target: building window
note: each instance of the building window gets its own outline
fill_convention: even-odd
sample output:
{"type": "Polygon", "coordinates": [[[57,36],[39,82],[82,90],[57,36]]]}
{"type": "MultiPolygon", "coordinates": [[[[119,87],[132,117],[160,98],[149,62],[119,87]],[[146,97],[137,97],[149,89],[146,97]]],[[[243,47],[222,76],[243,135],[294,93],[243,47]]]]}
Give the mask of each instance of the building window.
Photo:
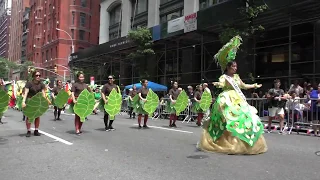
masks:
{"type": "Polygon", "coordinates": [[[174,0],[160,0],[160,4],[164,4],[168,2],[172,1],[174,0]]]}
{"type": "Polygon", "coordinates": [[[83,27],[85,27],[86,21],[86,14],[84,13],[80,13],[80,25],[83,27]]]}
{"type": "Polygon", "coordinates": [[[75,12],[72,12],[72,23],[74,26],[75,22],[75,12]]]}
{"type": "Polygon", "coordinates": [[[110,12],[110,26],[116,24],[116,23],[120,23],[121,17],[121,5],[120,5],[116,7],[110,12]]]}
{"type": "Polygon", "coordinates": [[[217,4],[228,1],[229,0],[199,0],[199,9],[204,9],[206,8],[214,5],[217,4]]]}
{"type": "Polygon", "coordinates": [[[184,9],[179,9],[181,10],[178,10],[174,12],[168,14],[162,15],[160,19],[161,19],[161,23],[165,23],[166,22],[180,17],[184,15],[184,9]]]}
{"type": "Polygon", "coordinates": [[[135,30],[140,27],[140,28],[145,27],[147,27],[147,23],[141,23],[143,24],[138,24],[134,25],[132,29],[135,30]]]}
{"type": "Polygon", "coordinates": [[[73,5],[76,5],[76,0],[73,0],[73,5]]]}
{"type": "Polygon", "coordinates": [[[79,32],[79,38],[80,40],[84,40],[85,38],[85,31],[81,30],[79,32]]]}
{"type": "Polygon", "coordinates": [[[135,9],[135,15],[142,13],[147,11],[148,7],[148,0],[136,0],[132,2],[132,4],[133,8],[132,6],[133,12],[132,10],[133,14],[135,9]]]}
{"type": "Polygon", "coordinates": [[[87,1],[85,0],[81,0],[81,5],[82,7],[86,7],[87,5],[87,1]]]}
{"type": "Polygon", "coordinates": [[[46,54],[46,61],[48,61],[49,57],[49,51],[47,49],[46,54]]]}
{"type": "Polygon", "coordinates": [[[71,29],[71,36],[73,40],[74,38],[74,29],[71,29]]]}
{"type": "Polygon", "coordinates": [[[121,34],[120,30],[118,34],[118,32],[112,33],[109,34],[109,41],[111,41],[111,40],[119,38],[121,34]]]}
{"type": "Polygon", "coordinates": [[[51,20],[49,18],[47,25],[47,29],[50,30],[51,28],[51,20]]]}

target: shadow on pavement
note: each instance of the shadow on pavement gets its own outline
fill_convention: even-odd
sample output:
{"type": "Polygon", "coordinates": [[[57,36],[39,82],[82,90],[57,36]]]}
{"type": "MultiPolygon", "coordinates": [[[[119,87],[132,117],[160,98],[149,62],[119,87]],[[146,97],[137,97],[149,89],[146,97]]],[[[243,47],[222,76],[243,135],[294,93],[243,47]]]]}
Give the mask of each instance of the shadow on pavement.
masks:
{"type": "Polygon", "coordinates": [[[105,128],[97,128],[99,129],[94,129],[97,131],[106,131],[105,128]]]}
{"type": "Polygon", "coordinates": [[[206,155],[194,155],[192,156],[187,156],[187,158],[192,159],[204,159],[210,157],[206,155]]]}
{"type": "Polygon", "coordinates": [[[186,127],[197,128],[201,128],[195,124],[193,125],[186,125],[186,127]]]}
{"type": "Polygon", "coordinates": [[[3,145],[7,143],[8,141],[8,139],[2,138],[0,136],[0,145],[3,145]]]}
{"type": "MultiPolygon", "coordinates": [[[[69,130],[67,131],[66,132],[66,133],[74,135],[76,134],[75,131],[76,130],[69,130]]],[[[81,130],[82,132],[82,134],[91,133],[91,131],[81,130]]]]}

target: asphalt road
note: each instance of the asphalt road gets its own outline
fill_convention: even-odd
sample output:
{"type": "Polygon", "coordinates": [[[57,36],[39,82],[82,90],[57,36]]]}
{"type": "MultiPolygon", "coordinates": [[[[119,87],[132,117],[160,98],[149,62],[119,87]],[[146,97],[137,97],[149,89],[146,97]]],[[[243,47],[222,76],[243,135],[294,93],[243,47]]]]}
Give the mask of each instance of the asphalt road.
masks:
{"type": "Polygon", "coordinates": [[[282,180],[320,180],[320,156],[315,155],[320,149],[320,142],[318,137],[314,137],[299,135],[291,135],[265,134],[269,149],[266,154],[251,156],[241,156],[199,152],[196,148],[196,144],[200,136],[201,129],[193,123],[177,123],[178,128],[174,131],[169,129],[167,120],[149,120],[150,129],[137,129],[136,120],[127,119],[127,115],[117,116],[114,124],[115,132],[105,132],[102,118],[102,114],[89,116],[89,121],[85,122],[82,135],[77,137],[74,133],[74,115],[62,115],[62,121],[53,121],[53,113],[49,110],[41,119],[40,130],[44,132],[41,137],[25,138],[25,123],[21,121],[21,112],[10,110],[5,113],[4,124],[0,126],[0,180],[94,180],[98,179],[115,180],[194,180],[202,179],[219,180],[267,180],[271,179],[282,180]]]}

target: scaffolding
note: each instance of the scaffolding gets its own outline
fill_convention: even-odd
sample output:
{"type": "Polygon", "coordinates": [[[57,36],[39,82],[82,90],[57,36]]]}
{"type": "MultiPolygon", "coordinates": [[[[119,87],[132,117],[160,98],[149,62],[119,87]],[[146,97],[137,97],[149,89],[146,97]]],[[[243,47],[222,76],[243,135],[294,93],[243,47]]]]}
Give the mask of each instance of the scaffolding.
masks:
{"type": "MultiPolygon", "coordinates": [[[[293,79],[307,79],[311,82],[316,82],[320,77],[320,55],[316,50],[320,45],[320,12],[316,9],[320,9],[320,2],[309,2],[309,3],[297,4],[280,9],[269,11],[259,18],[255,23],[263,25],[267,31],[250,39],[250,43],[248,43],[242,56],[237,57],[241,63],[239,65],[240,74],[245,81],[249,81],[253,78],[247,74],[252,74],[256,81],[263,82],[272,82],[273,79],[279,78],[286,82],[285,84],[290,85],[293,79]]],[[[216,81],[221,74],[221,70],[216,64],[213,59],[214,54],[220,49],[222,45],[219,40],[219,33],[223,30],[221,24],[215,24],[211,26],[192,32],[168,37],[155,42],[154,43],[155,56],[140,60],[135,60],[128,58],[129,54],[136,50],[134,46],[111,52],[106,52],[70,63],[74,67],[80,67],[94,73],[90,75],[96,76],[96,82],[102,84],[106,82],[106,77],[110,74],[115,75],[119,85],[125,85],[137,82],[144,78],[161,83],[161,84],[170,85],[172,81],[178,81],[182,86],[195,85],[204,82],[216,81]]]]}

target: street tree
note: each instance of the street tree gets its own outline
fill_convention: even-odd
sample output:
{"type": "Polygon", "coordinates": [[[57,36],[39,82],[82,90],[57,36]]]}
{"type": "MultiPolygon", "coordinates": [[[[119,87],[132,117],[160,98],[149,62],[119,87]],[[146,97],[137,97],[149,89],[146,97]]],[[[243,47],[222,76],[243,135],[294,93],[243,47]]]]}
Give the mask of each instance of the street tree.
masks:
{"type": "Polygon", "coordinates": [[[139,66],[136,66],[135,70],[139,72],[139,79],[148,78],[149,76],[147,67],[148,61],[149,58],[155,54],[153,47],[152,35],[150,31],[147,27],[139,27],[135,30],[131,30],[128,34],[128,38],[136,45],[136,51],[129,54],[128,57],[132,59],[132,63],[137,65],[139,66]]]}

